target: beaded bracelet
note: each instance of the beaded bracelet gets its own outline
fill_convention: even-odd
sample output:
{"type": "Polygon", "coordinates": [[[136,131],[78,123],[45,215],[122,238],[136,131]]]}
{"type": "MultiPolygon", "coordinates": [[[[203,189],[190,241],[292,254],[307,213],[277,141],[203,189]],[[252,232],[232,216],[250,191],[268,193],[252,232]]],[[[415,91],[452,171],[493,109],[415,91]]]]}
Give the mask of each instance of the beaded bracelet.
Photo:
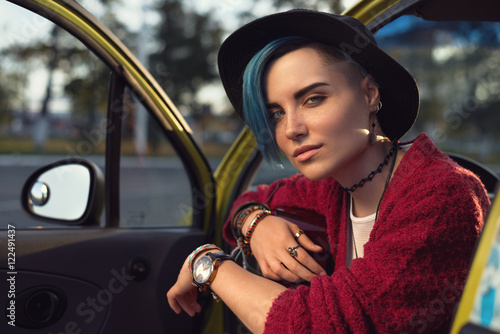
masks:
{"type": "Polygon", "coordinates": [[[261,205],[257,205],[256,206],[252,206],[252,207],[247,209],[238,215],[236,226],[238,233],[238,235],[242,235],[242,228],[244,224],[245,221],[250,214],[258,210],[268,210],[265,206],[261,205]]]}
{"type": "Polygon", "coordinates": [[[269,210],[265,210],[257,214],[251,223],[248,228],[247,234],[245,236],[244,241],[242,247],[244,252],[248,255],[252,255],[252,253],[250,247],[250,239],[257,225],[261,220],[267,216],[272,214],[273,213],[269,210]]]}
{"type": "Polygon", "coordinates": [[[237,241],[242,234],[241,230],[245,220],[252,212],[259,210],[271,210],[268,206],[264,204],[256,202],[250,202],[242,205],[236,209],[231,220],[231,224],[233,235],[237,241]]]}
{"type": "Polygon", "coordinates": [[[219,247],[213,244],[206,244],[197,248],[189,255],[189,259],[187,265],[189,271],[193,276],[193,268],[192,268],[194,260],[200,252],[207,250],[211,250],[215,249],[221,252],[224,252],[219,247]]]}
{"type": "Polygon", "coordinates": [[[264,211],[268,210],[267,206],[261,205],[259,204],[247,209],[247,210],[243,211],[239,216],[238,214],[237,226],[236,224],[237,234],[236,239],[239,247],[243,249],[245,246],[244,242],[245,238],[242,231],[243,226],[245,221],[250,214],[258,210],[262,210],[264,211]]]}
{"type": "Polygon", "coordinates": [[[233,212],[233,214],[231,220],[233,227],[237,216],[238,215],[243,211],[248,208],[252,206],[256,206],[261,205],[267,207],[267,205],[257,202],[246,202],[237,207],[233,212]]]}

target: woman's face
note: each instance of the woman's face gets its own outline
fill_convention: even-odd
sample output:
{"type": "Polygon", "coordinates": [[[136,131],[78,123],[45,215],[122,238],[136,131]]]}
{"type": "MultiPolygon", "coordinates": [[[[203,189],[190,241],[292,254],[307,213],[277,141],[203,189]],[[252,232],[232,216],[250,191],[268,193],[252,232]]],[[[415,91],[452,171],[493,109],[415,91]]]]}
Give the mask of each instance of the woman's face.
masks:
{"type": "Polygon", "coordinates": [[[358,182],[360,178],[366,176],[362,167],[369,157],[369,135],[371,120],[370,116],[378,103],[378,89],[369,75],[364,79],[359,70],[347,62],[328,62],[313,48],[302,48],[284,55],[271,63],[268,67],[264,82],[268,109],[276,123],[275,133],[277,144],[294,166],[298,170],[311,180],[319,180],[328,177],[333,177],[345,185],[358,182]]]}

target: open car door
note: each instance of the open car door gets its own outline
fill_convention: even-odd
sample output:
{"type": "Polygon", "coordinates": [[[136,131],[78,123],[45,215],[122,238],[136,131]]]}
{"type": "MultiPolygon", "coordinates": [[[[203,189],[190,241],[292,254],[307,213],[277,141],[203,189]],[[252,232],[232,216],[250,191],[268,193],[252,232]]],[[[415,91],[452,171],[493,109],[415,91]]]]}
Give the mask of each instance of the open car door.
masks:
{"type": "MultiPolygon", "coordinates": [[[[26,112],[21,126],[33,126],[33,137],[14,136],[3,141],[1,161],[0,273],[2,277],[0,303],[3,309],[0,333],[201,333],[204,314],[191,318],[185,314],[179,316],[170,310],[165,295],[177,278],[179,268],[191,250],[210,239],[213,234],[215,199],[215,185],[210,167],[193,139],[191,129],[157,83],[121,42],[89,13],[74,1],[58,0],[18,0],[10,2],[1,0],[2,20],[9,16],[15,17],[17,26],[2,35],[3,44],[2,57],[12,70],[21,65],[19,72],[33,79],[38,75],[37,68],[49,64],[47,71],[54,81],[62,71],[73,80],[65,92],[73,97],[61,112],[48,116],[41,111],[39,119],[30,119],[26,112]],[[50,129],[58,130],[58,136],[43,145],[43,135],[50,129]],[[36,146],[33,155],[21,154],[23,145],[36,146]],[[33,62],[21,62],[29,57],[33,62]]],[[[25,99],[18,86],[0,77],[10,93],[25,99]]]]}

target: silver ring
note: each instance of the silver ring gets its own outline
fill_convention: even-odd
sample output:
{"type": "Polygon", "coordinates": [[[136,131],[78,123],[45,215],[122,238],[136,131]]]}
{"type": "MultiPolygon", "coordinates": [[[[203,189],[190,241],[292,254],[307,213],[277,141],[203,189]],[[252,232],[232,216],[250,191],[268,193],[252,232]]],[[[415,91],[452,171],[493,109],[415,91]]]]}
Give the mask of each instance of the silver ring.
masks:
{"type": "Polygon", "coordinates": [[[299,245],[298,245],[294,247],[288,247],[288,252],[291,256],[295,258],[298,254],[297,253],[297,249],[301,246],[299,245]]]}

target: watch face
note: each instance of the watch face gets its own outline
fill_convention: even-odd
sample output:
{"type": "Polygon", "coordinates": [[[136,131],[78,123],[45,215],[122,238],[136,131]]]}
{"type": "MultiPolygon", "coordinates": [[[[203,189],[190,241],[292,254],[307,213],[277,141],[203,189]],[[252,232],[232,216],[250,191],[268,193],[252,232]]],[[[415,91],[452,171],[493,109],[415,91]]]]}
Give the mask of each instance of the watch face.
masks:
{"type": "Polygon", "coordinates": [[[203,284],[208,281],[210,277],[213,270],[212,261],[211,257],[204,255],[206,256],[203,256],[195,262],[193,269],[193,276],[195,281],[200,284],[203,284]]]}

